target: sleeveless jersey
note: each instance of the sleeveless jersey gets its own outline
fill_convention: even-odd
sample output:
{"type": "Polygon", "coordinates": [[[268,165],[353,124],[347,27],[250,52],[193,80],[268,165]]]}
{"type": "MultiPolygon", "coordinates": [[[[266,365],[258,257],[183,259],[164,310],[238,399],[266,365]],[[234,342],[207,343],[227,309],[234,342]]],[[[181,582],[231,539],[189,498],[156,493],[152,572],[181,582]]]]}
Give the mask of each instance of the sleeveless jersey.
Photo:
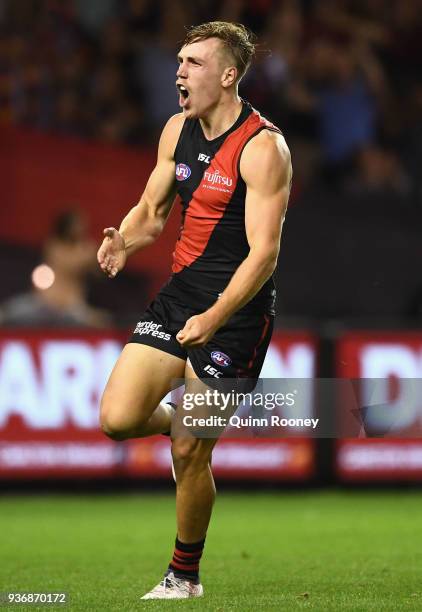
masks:
{"type": "MultiPolygon", "coordinates": [[[[183,126],[175,151],[177,191],[182,205],[182,225],[173,256],[173,281],[190,289],[204,290],[218,296],[225,288],[236,270],[249,253],[245,224],[245,207],[246,185],[240,174],[240,157],[245,146],[260,130],[267,129],[281,133],[279,129],[260,115],[249,103],[243,101],[243,107],[237,120],[229,130],[214,140],[206,140],[199,119],[186,119],[183,126]]],[[[275,290],[274,281],[271,276],[252,300],[242,309],[246,312],[258,308],[270,314],[274,314],[275,290]]]]}

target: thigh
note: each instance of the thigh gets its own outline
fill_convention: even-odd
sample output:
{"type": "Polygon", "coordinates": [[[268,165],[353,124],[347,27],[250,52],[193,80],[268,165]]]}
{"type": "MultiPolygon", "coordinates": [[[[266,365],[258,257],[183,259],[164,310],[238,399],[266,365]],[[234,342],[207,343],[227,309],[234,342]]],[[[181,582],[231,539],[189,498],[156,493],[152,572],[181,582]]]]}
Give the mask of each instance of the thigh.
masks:
{"type": "Polygon", "coordinates": [[[264,314],[258,314],[253,316],[238,318],[234,317],[227,325],[219,329],[206,345],[198,349],[188,349],[189,360],[196,375],[199,379],[204,380],[211,388],[226,390],[230,388],[240,392],[249,392],[255,388],[272,335],[274,320],[272,316],[264,314]]]}
{"type": "Polygon", "coordinates": [[[174,447],[178,448],[182,455],[187,451],[195,449],[196,456],[210,456],[213,448],[229,423],[230,417],[235,413],[237,408],[236,399],[232,393],[227,394],[212,388],[197,376],[188,360],[185,370],[185,391],[179,403],[172,425],[171,434],[174,447]]]}
{"type": "Polygon", "coordinates": [[[119,426],[129,429],[147,420],[165,395],[171,390],[173,379],[184,377],[185,360],[153,347],[141,344],[129,343],[124,348],[118,360],[115,365],[105,388],[101,404],[101,418],[110,421],[119,421],[119,426]]]}

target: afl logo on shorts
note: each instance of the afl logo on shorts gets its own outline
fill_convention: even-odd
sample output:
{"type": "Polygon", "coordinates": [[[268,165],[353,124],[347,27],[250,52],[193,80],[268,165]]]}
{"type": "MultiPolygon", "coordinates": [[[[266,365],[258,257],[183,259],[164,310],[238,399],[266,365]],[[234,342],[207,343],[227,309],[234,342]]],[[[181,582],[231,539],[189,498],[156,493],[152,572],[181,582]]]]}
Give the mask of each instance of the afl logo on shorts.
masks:
{"type": "Polygon", "coordinates": [[[225,354],[219,351],[213,351],[211,354],[211,358],[215,364],[219,365],[217,366],[225,367],[229,366],[232,362],[230,358],[225,354]]]}
{"type": "Polygon", "coordinates": [[[189,166],[182,163],[178,163],[176,167],[176,180],[181,181],[183,181],[189,178],[191,174],[191,170],[189,166]]]}

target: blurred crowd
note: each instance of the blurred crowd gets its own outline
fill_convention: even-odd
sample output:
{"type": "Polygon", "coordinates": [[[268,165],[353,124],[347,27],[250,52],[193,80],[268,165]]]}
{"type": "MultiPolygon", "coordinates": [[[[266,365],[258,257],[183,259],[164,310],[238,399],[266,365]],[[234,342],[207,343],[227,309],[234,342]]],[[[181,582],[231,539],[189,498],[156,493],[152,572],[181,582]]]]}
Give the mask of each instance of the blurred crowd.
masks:
{"type": "Polygon", "coordinates": [[[31,288],[10,298],[0,305],[0,325],[19,326],[58,327],[80,327],[103,328],[110,326],[112,320],[106,310],[94,307],[87,300],[89,277],[97,271],[96,262],[96,243],[89,237],[86,217],[76,209],[70,209],[59,214],[53,221],[48,235],[43,245],[41,257],[42,264],[33,269],[31,288]]]}
{"type": "Polygon", "coordinates": [[[132,325],[134,317],[146,307],[149,293],[149,277],[142,273],[125,270],[113,281],[113,291],[108,280],[98,267],[96,255],[99,242],[92,238],[88,215],[77,204],[70,203],[51,218],[51,222],[42,244],[36,249],[18,244],[0,243],[0,256],[7,264],[0,290],[0,328],[7,326],[18,327],[65,328],[69,327],[102,329],[120,325],[132,325]]]}
{"type": "MultiPolygon", "coordinates": [[[[0,126],[19,126],[55,134],[117,145],[156,147],[158,135],[168,117],[179,110],[175,86],[176,56],[187,26],[211,20],[243,22],[258,36],[255,61],[240,85],[240,94],[283,130],[292,151],[294,176],[288,231],[284,238],[284,256],[279,267],[283,313],[307,316],[359,315],[380,312],[413,316],[422,312],[422,291],[406,272],[420,253],[419,228],[422,205],[422,0],[198,0],[194,3],[177,0],[0,0],[0,126]],[[314,278],[316,282],[297,283],[297,278],[314,278]],[[330,298],[335,285],[336,303],[330,298]]],[[[89,242],[85,219],[72,207],[54,219],[41,253],[29,257],[24,274],[9,273],[1,298],[16,296],[0,307],[0,324],[41,324],[105,326],[111,321],[104,309],[125,314],[146,294],[148,278],[120,274],[118,291],[110,292],[97,271],[94,245],[89,242]],[[43,264],[28,290],[27,272],[42,260],[43,264]]]]}
{"type": "Polygon", "coordinates": [[[192,3],[173,0],[0,0],[0,122],[26,126],[61,134],[90,138],[105,142],[139,145],[153,142],[169,115],[178,111],[175,89],[176,55],[187,25],[218,19],[242,22],[257,34],[259,43],[254,64],[241,84],[240,93],[285,132],[296,159],[295,187],[300,190],[317,180],[340,188],[354,196],[389,194],[410,201],[421,200],[422,187],[419,169],[422,153],[422,0],[202,0],[192,3]]]}

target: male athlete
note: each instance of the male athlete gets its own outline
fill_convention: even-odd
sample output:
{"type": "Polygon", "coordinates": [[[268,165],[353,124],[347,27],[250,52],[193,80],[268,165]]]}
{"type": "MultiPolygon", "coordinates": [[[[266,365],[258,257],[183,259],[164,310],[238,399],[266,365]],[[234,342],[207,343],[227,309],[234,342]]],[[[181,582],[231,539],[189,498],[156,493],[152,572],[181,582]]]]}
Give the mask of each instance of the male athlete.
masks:
{"type": "MultiPolygon", "coordinates": [[[[234,379],[256,385],[273,328],[275,291],[272,275],[277,263],[282,225],[287,207],[292,173],[289,150],[280,131],[238,96],[238,83],[248,68],[254,53],[251,35],[242,25],[224,22],[211,22],[190,28],[178,56],[177,85],[182,112],[170,118],[161,135],[157,162],[139,202],[124,219],[118,231],[114,228],[104,229],[104,240],[98,252],[98,261],[103,271],[112,279],[124,266],[128,256],[156,240],[163,229],[177,193],[181,202],[183,225],[174,250],[172,276],[142,316],[116,364],[105,389],[101,406],[101,425],[105,434],[116,440],[170,432],[176,412],[171,404],[160,403],[171,388],[172,379],[184,378],[186,391],[193,382],[201,384],[200,379],[234,379]]],[[[164,579],[142,599],[175,599],[201,596],[203,591],[198,572],[215,495],[210,459],[216,439],[172,435],[172,456],[176,479],[177,538],[174,553],[164,579]]]]}

